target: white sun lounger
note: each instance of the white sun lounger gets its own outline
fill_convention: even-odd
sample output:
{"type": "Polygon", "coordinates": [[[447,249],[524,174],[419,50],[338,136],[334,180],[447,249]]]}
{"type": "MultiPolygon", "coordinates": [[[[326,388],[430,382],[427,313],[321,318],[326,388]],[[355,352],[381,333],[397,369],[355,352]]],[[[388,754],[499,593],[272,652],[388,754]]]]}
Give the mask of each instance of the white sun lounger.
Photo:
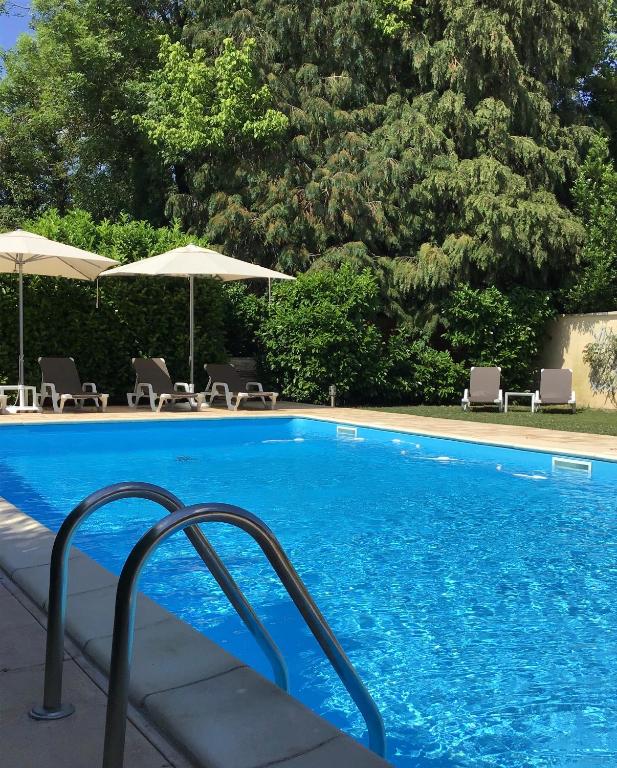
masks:
{"type": "Polygon", "coordinates": [[[542,368],[541,373],[540,388],[536,391],[534,399],[534,406],[536,410],[543,405],[556,404],[569,405],[574,413],[576,412],[576,399],[574,390],[572,388],[572,378],[573,374],[571,369],[548,369],[542,368]]]}
{"type": "Polygon", "coordinates": [[[206,364],[204,367],[209,376],[209,380],[206,394],[209,398],[209,405],[217,398],[225,398],[228,409],[238,410],[243,401],[254,400],[261,400],[266,408],[269,399],[271,408],[275,410],[278,392],[264,391],[262,384],[258,382],[251,382],[243,383],[236,369],[231,364],[206,364]]]}
{"type": "Polygon", "coordinates": [[[503,392],[500,386],[500,381],[501,367],[479,367],[473,366],[470,372],[470,384],[469,388],[464,390],[464,394],[461,403],[462,408],[465,412],[473,403],[498,405],[499,411],[503,411],[503,392]]]}
{"type": "Polygon", "coordinates": [[[192,392],[188,383],[182,382],[172,383],[164,358],[133,358],[132,363],[136,373],[135,390],[131,393],[127,393],[128,406],[135,409],[142,398],[148,399],[152,411],[160,412],[166,404],[172,404],[179,401],[188,401],[192,409],[198,408],[204,400],[204,395],[192,392]]]}
{"type": "Polygon", "coordinates": [[[39,405],[43,408],[44,401],[49,398],[56,413],[62,413],[67,402],[73,401],[77,408],[81,408],[87,400],[91,400],[102,411],[106,410],[109,395],[97,392],[96,383],[86,382],[82,384],[73,357],[40,357],[38,361],[42,374],[42,380],[39,398],[39,405]]]}

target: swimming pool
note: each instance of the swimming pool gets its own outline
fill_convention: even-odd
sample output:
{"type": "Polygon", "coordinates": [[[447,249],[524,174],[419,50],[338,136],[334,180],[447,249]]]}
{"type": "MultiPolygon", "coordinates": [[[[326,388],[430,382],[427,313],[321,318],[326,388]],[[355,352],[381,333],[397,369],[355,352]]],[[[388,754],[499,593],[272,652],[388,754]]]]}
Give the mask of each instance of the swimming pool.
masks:
{"type": "MultiPolygon", "coordinates": [[[[354,436],[338,437],[335,424],[300,418],[247,418],[1,427],[0,432],[0,494],[55,531],[68,511],[90,491],[119,480],[150,481],[167,487],[186,502],[217,501],[238,504],[261,516],[277,535],[382,711],[389,739],[389,758],[400,768],[607,766],[617,764],[617,557],[617,516],[614,503],[617,465],[593,460],[592,474],[557,469],[546,454],[362,428],[354,436]]],[[[364,724],[254,542],[239,531],[211,524],[205,530],[282,649],[289,664],[293,693],[333,723],[361,738],[364,724]]],[[[158,552],[143,574],[142,590],[269,677],[269,666],[184,537],[176,536],[158,552]]],[[[78,534],[76,545],[117,573],[135,540],[162,515],[159,506],[129,499],[97,512],[78,534]]]]}

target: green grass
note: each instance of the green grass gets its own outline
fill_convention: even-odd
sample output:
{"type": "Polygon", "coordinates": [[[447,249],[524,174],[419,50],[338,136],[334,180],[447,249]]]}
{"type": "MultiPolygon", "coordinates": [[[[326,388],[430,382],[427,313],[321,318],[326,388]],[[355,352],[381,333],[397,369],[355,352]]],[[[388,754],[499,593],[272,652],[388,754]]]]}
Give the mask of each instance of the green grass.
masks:
{"type": "Polygon", "coordinates": [[[510,407],[507,414],[498,412],[494,409],[483,408],[476,406],[473,411],[463,412],[459,406],[420,406],[370,407],[371,410],[407,414],[417,416],[450,419],[485,423],[506,424],[516,426],[532,427],[573,432],[583,432],[596,434],[617,436],[617,411],[586,409],[580,409],[574,414],[564,408],[545,408],[540,413],[531,414],[530,409],[520,406],[510,407]]]}

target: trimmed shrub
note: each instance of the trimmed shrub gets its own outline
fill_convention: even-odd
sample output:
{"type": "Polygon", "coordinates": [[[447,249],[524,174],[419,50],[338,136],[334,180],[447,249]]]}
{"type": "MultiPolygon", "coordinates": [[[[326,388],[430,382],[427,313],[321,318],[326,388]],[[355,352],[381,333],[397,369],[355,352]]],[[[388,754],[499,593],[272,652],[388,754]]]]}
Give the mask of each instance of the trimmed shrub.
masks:
{"type": "Polygon", "coordinates": [[[296,282],[280,284],[273,289],[273,301],[268,307],[267,316],[257,332],[263,348],[265,369],[286,397],[294,400],[321,403],[328,402],[328,385],[335,384],[340,402],[362,401],[383,387],[382,336],[375,324],[378,307],[378,287],[375,279],[368,270],[359,272],[346,263],[337,271],[315,271],[300,275],[296,282]]]}
{"type": "Polygon", "coordinates": [[[453,360],[450,352],[437,350],[430,346],[426,338],[418,335],[411,330],[403,328],[392,336],[388,343],[385,377],[385,386],[381,399],[384,403],[403,404],[447,404],[460,400],[468,373],[465,366],[453,360]]]}
{"type": "Polygon", "coordinates": [[[444,312],[444,321],[447,327],[443,337],[449,343],[454,357],[468,368],[473,365],[480,366],[502,366],[502,376],[508,387],[519,389],[530,389],[535,383],[537,375],[537,360],[547,323],[555,315],[550,296],[547,292],[518,288],[506,294],[493,287],[480,290],[464,285],[453,292],[444,312]]]}

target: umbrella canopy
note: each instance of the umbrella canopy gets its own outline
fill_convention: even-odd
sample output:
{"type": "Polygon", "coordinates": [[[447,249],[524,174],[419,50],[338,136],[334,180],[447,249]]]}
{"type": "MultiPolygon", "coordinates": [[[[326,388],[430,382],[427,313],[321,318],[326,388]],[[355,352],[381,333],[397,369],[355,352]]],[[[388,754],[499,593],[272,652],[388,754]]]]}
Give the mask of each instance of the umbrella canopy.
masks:
{"type": "Polygon", "coordinates": [[[23,274],[62,277],[87,280],[93,280],[104,270],[117,263],[112,259],[61,243],[46,238],[23,230],[16,231],[0,234],[0,272],[17,273],[19,277],[19,402],[16,410],[28,410],[25,403],[24,380],[24,342],[23,319],[23,274]]]}
{"type": "Polygon", "coordinates": [[[91,280],[96,278],[102,271],[118,263],[115,260],[68,245],[48,239],[42,236],[21,230],[0,234],[0,272],[10,272],[26,274],[91,280]]]}
{"type": "Polygon", "coordinates": [[[109,270],[104,276],[139,275],[187,277],[204,276],[216,277],[224,281],[243,280],[255,278],[293,280],[291,276],[247,262],[229,257],[210,249],[189,244],[164,253],[109,270]]]}
{"type": "Polygon", "coordinates": [[[216,251],[191,244],[106,271],[101,277],[126,276],[155,276],[184,277],[189,279],[190,305],[190,347],[189,360],[191,389],[194,385],[194,278],[200,276],[208,276],[217,278],[223,281],[232,281],[254,279],[271,279],[294,280],[292,276],[224,255],[216,251]]]}

